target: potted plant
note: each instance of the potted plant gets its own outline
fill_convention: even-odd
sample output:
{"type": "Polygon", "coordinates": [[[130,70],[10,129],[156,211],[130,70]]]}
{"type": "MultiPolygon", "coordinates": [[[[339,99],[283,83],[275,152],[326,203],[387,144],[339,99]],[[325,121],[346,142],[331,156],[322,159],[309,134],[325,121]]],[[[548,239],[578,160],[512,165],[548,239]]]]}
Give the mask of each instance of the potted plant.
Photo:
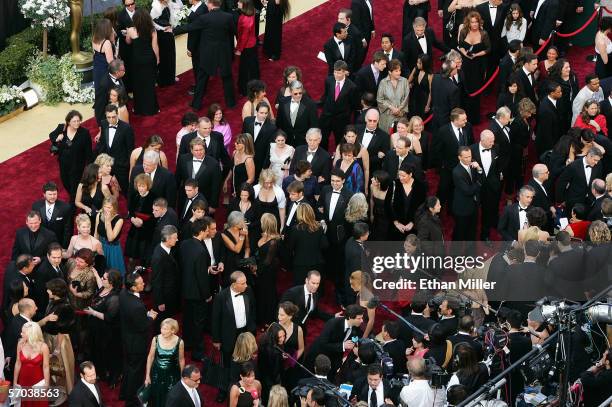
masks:
{"type": "Polygon", "coordinates": [[[64,26],[66,21],[70,16],[70,9],[67,0],[19,0],[19,6],[24,17],[32,21],[32,26],[41,26],[43,29],[43,44],[42,48],[43,55],[47,55],[48,34],[48,30],[52,28],[60,28],[64,26]]]}
{"type": "Polygon", "coordinates": [[[21,89],[15,86],[0,86],[0,122],[7,120],[22,111],[25,101],[21,89]]]}

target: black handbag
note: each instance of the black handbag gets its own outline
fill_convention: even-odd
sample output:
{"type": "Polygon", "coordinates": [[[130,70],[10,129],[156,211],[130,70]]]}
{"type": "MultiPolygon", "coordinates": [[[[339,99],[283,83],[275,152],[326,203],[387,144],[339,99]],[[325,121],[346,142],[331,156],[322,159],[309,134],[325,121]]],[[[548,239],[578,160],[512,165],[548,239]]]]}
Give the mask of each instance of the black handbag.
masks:
{"type": "Polygon", "coordinates": [[[456,11],[453,11],[450,16],[448,21],[445,27],[447,31],[451,34],[453,34],[453,29],[454,31],[456,16],[456,11]]]}
{"type": "Polygon", "coordinates": [[[219,361],[215,362],[212,358],[206,356],[203,360],[203,379],[204,383],[211,386],[223,391],[229,391],[229,373],[223,365],[223,358],[219,352],[219,361]]]}

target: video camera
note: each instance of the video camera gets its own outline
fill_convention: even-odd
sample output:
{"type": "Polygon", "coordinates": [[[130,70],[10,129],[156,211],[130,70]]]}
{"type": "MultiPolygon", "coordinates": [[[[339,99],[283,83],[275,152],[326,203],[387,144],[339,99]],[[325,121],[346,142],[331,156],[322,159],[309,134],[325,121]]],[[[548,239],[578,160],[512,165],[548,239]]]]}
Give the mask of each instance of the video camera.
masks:
{"type": "Polygon", "coordinates": [[[300,406],[300,398],[306,398],[308,394],[311,389],[317,388],[323,391],[325,395],[325,407],[338,407],[342,406],[347,403],[343,403],[337,398],[341,397],[338,394],[338,388],[334,388],[335,392],[330,388],[328,388],[320,384],[315,384],[313,385],[305,385],[297,386],[291,390],[290,396],[294,401],[294,405],[300,406]]]}

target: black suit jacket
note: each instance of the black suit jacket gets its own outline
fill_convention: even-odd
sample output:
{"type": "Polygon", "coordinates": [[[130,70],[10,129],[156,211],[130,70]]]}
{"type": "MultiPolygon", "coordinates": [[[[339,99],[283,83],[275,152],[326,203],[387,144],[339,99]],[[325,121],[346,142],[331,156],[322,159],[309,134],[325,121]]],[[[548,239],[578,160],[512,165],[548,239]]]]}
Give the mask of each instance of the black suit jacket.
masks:
{"type": "Polygon", "coordinates": [[[55,234],[59,243],[65,248],[67,248],[73,229],[72,216],[72,210],[69,204],[63,201],[59,200],[55,202],[51,218],[51,220],[47,220],[45,200],[41,199],[33,203],[32,210],[38,211],[40,213],[43,226],[55,234]]]}
{"type": "Polygon", "coordinates": [[[317,211],[318,217],[327,223],[327,236],[330,244],[333,245],[343,244],[347,238],[344,228],[345,216],[345,211],[352,194],[347,188],[342,188],[336,205],[330,220],[330,207],[333,190],[330,185],[325,185],[319,195],[318,208],[322,209],[323,213],[317,211]]]}
{"type": "MultiPolygon", "coordinates": [[[[311,346],[306,356],[306,360],[311,363],[306,366],[312,366],[316,357],[320,354],[324,354],[330,358],[333,372],[334,367],[340,366],[343,354],[343,343],[345,336],[344,324],[346,319],[342,317],[338,317],[328,320],[325,324],[321,333],[311,346]]],[[[355,327],[351,327],[351,331],[347,339],[355,337],[362,337],[361,329],[355,327]]]]}
{"type": "Polygon", "coordinates": [[[452,206],[452,213],[457,216],[471,216],[477,211],[480,189],[482,185],[482,180],[485,172],[479,173],[470,167],[471,175],[459,164],[453,169],[452,174],[454,186],[454,192],[452,206]]]}
{"type": "Polygon", "coordinates": [[[210,287],[208,275],[208,268],[211,264],[205,247],[201,241],[193,237],[180,242],[179,254],[182,282],[182,298],[186,300],[197,300],[204,301],[210,297],[210,287]]]}
{"type": "Polygon", "coordinates": [[[94,385],[97,391],[100,400],[99,404],[95,396],[88,387],[84,384],[79,376],[77,376],[74,386],[69,396],[68,402],[69,406],[74,407],[105,407],[102,398],[102,393],[97,383],[94,385]]]}
{"type": "MultiPolygon", "coordinates": [[[[569,212],[576,203],[589,205],[594,198],[591,192],[590,185],[587,184],[584,165],[584,158],[578,159],[566,166],[557,181],[556,194],[557,202],[565,202],[565,206],[569,212]]],[[[590,182],[597,178],[603,178],[601,160],[595,167],[591,169],[591,173],[590,182]]]]}
{"type": "MultiPolygon", "coordinates": [[[[536,140],[535,141],[537,149],[540,154],[547,150],[552,149],[561,136],[561,124],[562,120],[558,108],[556,108],[547,96],[539,103],[537,115],[536,140]]],[[[557,100],[557,106],[561,102],[557,100]]]]}
{"type": "Polygon", "coordinates": [[[598,220],[602,220],[603,219],[603,215],[601,211],[601,206],[604,199],[609,196],[605,195],[603,195],[595,199],[592,204],[589,212],[587,220],[592,221],[598,220]]]}
{"type": "Polygon", "coordinates": [[[501,235],[504,241],[511,242],[518,238],[518,231],[524,226],[520,224],[519,213],[519,205],[517,201],[511,205],[506,206],[503,211],[502,215],[499,220],[498,227],[498,231],[501,235]]]}
{"type": "Polygon", "coordinates": [[[355,83],[357,86],[359,98],[366,92],[370,92],[376,96],[380,82],[384,77],[383,72],[379,72],[378,80],[376,80],[372,68],[372,64],[367,64],[362,67],[355,73],[354,78],[355,83]]]}
{"type": "Polygon", "coordinates": [[[330,123],[335,120],[342,121],[349,121],[353,111],[357,109],[356,101],[357,87],[350,79],[346,78],[336,101],[335,98],[335,90],[336,82],[333,76],[328,76],[325,81],[325,91],[321,100],[323,103],[323,109],[320,118],[321,124],[323,127],[324,123],[330,123]]]}
{"type": "Polygon", "coordinates": [[[114,158],[113,170],[120,169],[125,170],[126,174],[130,163],[130,155],[134,148],[134,134],[131,126],[127,123],[119,120],[113,141],[112,146],[109,146],[109,123],[105,119],[101,123],[101,132],[100,139],[96,146],[96,155],[105,153],[114,158]]]}
{"type": "Polygon", "coordinates": [[[535,90],[535,80],[532,75],[533,85],[529,80],[527,75],[522,67],[519,67],[514,73],[514,80],[518,81],[519,87],[522,91],[524,95],[530,99],[537,107],[538,104],[538,98],[537,94],[535,90]]]}
{"type": "Polygon", "coordinates": [[[5,329],[3,333],[3,344],[5,357],[11,357],[10,366],[10,370],[13,371],[15,365],[17,344],[21,338],[21,333],[23,325],[28,321],[19,314],[12,318],[8,325],[5,329]]]}
{"type": "MultiPolygon", "coordinates": [[[[456,167],[458,163],[458,153],[459,143],[452,124],[449,123],[439,128],[437,134],[433,137],[431,149],[432,151],[431,158],[433,166],[450,170],[456,167]]],[[[474,143],[473,133],[471,124],[467,123],[462,129],[462,131],[466,140],[466,145],[469,146],[474,143]]]]}
{"type": "Polygon", "coordinates": [[[54,232],[41,225],[36,238],[32,246],[30,239],[30,231],[26,226],[17,229],[13,246],[11,260],[15,261],[20,254],[29,254],[35,257],[45,258],[49,244],[58,241],[54,232]]]}
{"type": "Polygon", "coordinates": [[[363,46],[363,40],[368,40],[355,24],[349,24],[348,28],[347,26],[348,36],[347,41],[350,41],[353,54],[353,65],[349,67],[350,72],[356,72],[360,67],[362,62],[366,55],[364,55],[366,50],[363,46]]]}
{"type": "MultiPolygon", "coordinates": [[[[559,15],[560,9],[558,0],[546,0],[541,6],[537,16],[533,20],[532,26],[531,28],[532,42],[535,46],[539,47],[539,40],[546,40],[549,36],[556,26],[556,20],[562,20],[559,15]]],[[[535,13],[538,2],[534,1],[532,4],[532,9],[535,13]]]]}
{"type": "MultiPolygon", "coordinates": [[[[208,202],[204,195],[199,191],[198,194],[194,196],[191,200],[187,201],[186,196],[183,197],[184,201],[182,205],[178,207],[181,209],[177,214],[179,218],[179,225],[182,227],[189,221],[192,215],[192,211],[191,208],[194,202],[201,201],[205,203],[208,208],[208,202]]],[[[191,234],[189,231],[189,238],[191,234]]],[[[179,186],[181,185],[179,182],[179,186]]]]}
{"type": "Polygon", "coordinates": [[[350,276],[354,272],[359,270],[363,270],[365,264],[365,251],[363,245],[357,242],[353,236],[350,236],[346,242],[344,248],[344,256],[345,276],[350,276]]]}
{"type": "Polygon", "coordinates": [[[514,63],[509,53],[505,52],[507,53],[501,58],[499,65],[498,84],[500,94],[506,86],[506,82],[512,74],[514,67],[514,63]]]}
{"type": "MultiPolygon", "coordinates": [[[[330,154],[323,148],[319,147],[315,153],[311,163],[313,175],[317,178],[320,176],[326,179],[324,182],[319,184],[325,184],[330,182],[331,160],[330,154]]],[[[290,174],[294,174],[296,167],[298,161],[307,160],[308,146],[302,145],[295,149],[294,155],[290,165],[290,174]]],[[[287,214],[289,209],[287,208],[287,214]]]]}
{"type": "MultiPolygon", "coordinates": [[[[362,380],[356,381],[353,387],[351,394],[351,398],[356,397],[358,401],[362,401],[370,404],[369,401],[368,395],[370,387],[367,381],[367,377],[362,380]]],[[[393,400],[396,398],[392,395],[392,391],[387,379],[382,379],[383,386],[383,390],[384,398],[389,398],[393,400]]]]}
{"type": "MultiPolygon", "coordinates": [[[[230,159],[229,154],[224,145],[223,135],[213,130],[210,134],[210,140],[209,144],[206,148],[206,155],[215,158],[222,167],[222,171],[224,178],[232,167],[232,163],[230,159]]],[[[199,134],[195,131],[187,134],[182,139],[179,148],[179,156],[185,154],[191,153],[190,146],[190,142],[199,134]]]]}
{"type": "Polygon", "coordinates": [[[125,8],[122,8],[117,15],[117,34],[119,37],[119,55],[122,60],[127,63],[131,60],[131,53],[132,45],[126,43],[125,36],[122,31],[134,26],[132,19],[125,8]]]}
{"type": "Polygon", "coordinates": [[[542,185],[532,178],[528,181],[528,185],[534,188],[535,193],[530,206],[542,208],[547,214],[551,217],[550,208],[554,203],[554,198],[550,186],[548,182],[546,182],[542,185]]]}
{"type": "Polygon", "coordinates": [[[433,59],[433,46],[444,53],[449,51],[448,47],[437,39],[432,28],[427,27],[424,34],[427,45],[425,51],[421,46],[414,31],[411,31],[407,36],[403,38],[402,47],[402,51],[404,55],[404,62],[406,65],[406,71],[410,73],[415,66],[419,55],[426,54],[433,59]]]}
{"type": "MultiPolygon", "coordinates": [[[[182,381],[178,381],[169,391],[166,399],[166,403],[165,407],[188,407],[195,406],[190,396],[181,382],[182,381]]],[[[201,405],[203,405],[204,401],[201,394],[197,389],[200,400],[201,405]]]]}
{"type": "Polygon", "coordinates": [[[187,32],[200,31],[200,67],[207,75],[214,76],[218,74],[222,76],[231,76],[231,71],[233,52],[233,42],[236,31],[236,25],[232,14],[223,11],[219,9],[214,9],[201,15],[193,21],[175,28],[173,33],[176,35],[187,32]]]}
{"type": "Polygon", "coordinates": [[[328,67],[328,75],[332,75],[334,70],[334,63],[340,60],[345,61],[350,69],[354,67],[354,62],[355,58],[354,53],[353,46],[352,42],[348,39],[342,41],[342,45],[344,45],[344,56],[343,56],[337,43],[334,36],[326,41],[323,47],[324,53],[328,67]]]}
{"type": "MultiPolygon", "coordinates": [[[[410,313],[412,314],[404,315],[405,319],[423,332],[428,333],[430,327],[436,323],[433,319],[427,318],[422,315],[417,315],[410,313]]],[[[415,333],[406,324],[400,323],[400,329],[398,339],[400,339],[406,344],[412,344],[412,339],[415,333]]]]}
{"type": "Polygon", "coordinates": [[[184,190],[184,184],[187,179],[192,178],[198,182],[199,191],[205,198],[211,207],[218,208],[219,197],[222,181],[222,173],[218,161],[210,155],[205,155],[204,160],[196,174],[193,173],[193,155],[190,153],[180,155],[177,164],[175,177],[181,191],[179,195],[179,207],[184,208],[186,197],[184,190]]]}
{"type": "MultiPolygon", "coordinates": [[[[276,125],[286,133],[288,138],[287,143],[295,147],[301,146],[306,143],[305,138],[306,132],[311,128],[318,127],[318,120],[317,107],[309,98],[303,98],[300,102],[295,122],[292,126],[291,121],[290,109],[291,103],[291,98],[286,98],[280,102],[277,116],[276,125]]],[[[269,145],[268,150],[265,154],[269,154],[269,145]]]]}
{"type": "Polygon", "coordinates": [[[133,354],[146,355],[148,351],[151,320],[147,315],[147,311],[142,300],[134,295],[126,289],[123,289],[119,295],[121,330],[122,343],[125,354],[133,354]]]}
{"type": "Polygon", "coordinates": [[[152,235],[151,239],[151,243],[153,246],[159,244],[161,241],[161,232],[163,228],[168,225],[174,226],[178,228],[178,217],[176,213],[173,208],[168,207],[166,213],[161,217],[155,219],[155,228],[152,235]]]}
{"type": "MultiPolygon", "coordinates": [[[[212,339],[214,343],[221,343],[221,349],[224,353],[233,351],[237,335],[237,328],[235,322],[235,317],[230,287],[227,287],[222,290],[215,297],[213,305],[212,326],[212,339]]],[[[256,329],[256,324],[255,320],[256,312],[254,297],[251,287],[247,287],[243,295],[247,322],[246,329],[250,332],[254,334],[256,329]]]]}
{"type": "MultiPolygon", "coordinates": [[[[377,170],[382,168],[382,159],[378,158],[378,153],[381,152],[385,154],[390,150],[390,138],[387,132],[384,131],[377,127],[371,141],[367,147],[370,159],[370,174],[377,170]]],[[[366,129],[366,125],[358,125],[356,129],[359,143],[363,145],[363,137],[366,129]]]]}
{"type": "MultiPolygon", "coordinates": [[[[109,93],[111,89],[116,87],[125,90],[125,86],[121,78],[116,80],[117,84],[113,81],[109,72],[95,85],[95,97],[93,106],[96,120],[99,126],[103,122],[101,121],[105,120],[105,114],[104,109],[109,103],[109,93]]],[[[123,43],[121,43],[120,48],[123,47],[123,43]]]]}
{"type": "MultiPolygon", "coordinates": [[[[399,167],[399,157],[395,151],[396,150],[389,150],[385,155],[382,161],[382,169],[387,172],[392,179],[396,179],[398,175],[399,167]]],[[[404,161],[411,164],[414,168],[414,177],[418,179],[423,182],[426,182],[425,174],[423,170],[423,166],[421,161],[421,157],[417,156],[410,151],[402,163],[404,166],[404,161]]]]}
{"type": "Polygon", "coordinates": [[[153,302],[156,308],[161,304],[165,304],[167,308],[178,303],[180,297],[179,282],[180,270],[172,249],[169,255],[161,246],[161,244],[157,244],[153,250],[153,253],[151,258],[152,278],[151,282],[153,295],[153,302]]]}
{"type": "Polygon", "coordinates": [[[370,13],[370,10],[366,4],[365,0],[352,0],[351,3],[352,16],[351,20],[353,24],[357,26],[367,41],[370,42],[371,32],[375,30],[374,18],[373,17],[374,10],[373,0],[369,0],[372,7],[372,13],[370,13]]]}
{"type": "Polygon", "coordinates": [[[611,98],[607,98],[602,101],[599,104],[601,112],[605,117],[606,119],[606,123],[612,123],[612,101],[609,99],[611,98]]]}
{"type": "MultiPolygon", "coordinates": [[[[168,170],[159,165],[158,165],[153,179],[153,183],[150,191],[156,198],[161,197],[165,198],[167,200],[170,207],[176,207],[176,183],[173,174],[168,170]]],[[[134,167],[131,172],[130,185],[134,185],[134,180],[136,176],[145,172],[142,164],[134,167]]],[[[138,193],[135,188],[131,188],[128,198],[129,201],[137,198],[138,193]]]]}
{"type": "Polygon", "coordinates": [[[242,130],[243,133],[248,133],[253,137],[255,152],[254,159],[256,175],[254,179],[258,179],[259,174],[262,170],[270,149],[270,143],[274,141],[274,136],[277,130],[276,126],[271,121],[267,120],[264,122],[260,129],[256,139],[255,138],[255,116],[251,116],[244,119],[242,130]]]}
{"type": "Polygon", "coordinates": [[[46,283],[53,279],[58,278],[66,280],[66,271],[64,265],[61,263],[57,272],[50,263],[46,256],[33,274],[34,281],[36,282],[34,284],[39,293],[32,293],[28,296],[32,297],[33,295],[39,297],[35,300],[39,309],[37,313],[44,317],[49,300],[46,290],[46,283]]]}
{"type": "Polygon", "coordinates": [[[495,136],[495,146],[497,147],[498,159],[497,168],[501,174],[506,174],[510,160],[511,148],[510,129],[507,125],[507,134],[496,120],[492,119],[489,125],[489,130],[491,130],[495,136]]]}
{"type": "Polygon", "coordinates": [[[389,356],[393,359],[394,369],[394,374],[402,374],[407,372],[405,351],[407,347],[405,343],[401,339],[397,339],[383,345],[384,350],[389,353],[389,356]]]}
{"type": "MultiPolygon", "coordinates": [[[[200,29],[188,33],[187,44],[187,49],[193,54],[199,57],[201,33],[200,29]]],[[[205,3],[202,1],[200,5],[195,12],[190,12],[187,18],[187,23],[193,23],[201,16],[208,13],[208,9],[205,3]]]]}
{"type": "Polygon", "coordinates": [[[489,36],[492,48],[502,48],[501,34],[507,13],[508,7],[508,4],[501,3],[497,8],[496,17],[494,22],[492,22],[489,10],[489,1],[476,6],[476,9],[480,14],[483,20],[483,27],[489,36]]]}
{"type": "Polygon", "coordinates": [[[480,143],[476,143],[471,146],[472,155],[472,159],[477,162],[483,170],[482,183],[482,190],[487,189],[492,192],[499,192],[501,189],[501,185],[499,165],[500,158],[495,147],[491,150],[491,163],[488,174],[485,174],[481,156],[482,152],[482,147],[480,143]]]}
{"type": "MultiPolygon", "coordinates": [[[[281,297],[280,302],[290,301],[298,307],[298,310],[294,317],[294,321],[299,324],[302,324],[307,313],[306,310],[306,299],[304,293],[304,285],[299,285],[291,288],[284,292],[281,297]]],[[[317,290],[312,296],[314,305],[312,306],[312,310],[308,315],[305,322],[306,322],[311,318],[318,318],[326,321],[332,318],[334,316],[319,309],[320,294],[317,290]]]]}
{"type": "MultiPolygon", "coordinates": [[[[432,80],[431,91],[432,100],[431,109],[435,122],[438,127],[448,123],[450,120],[450,113],[452,109],[460,106],[461,100],[461,95],[459,87],[449,78],[435,73],[432,80]]],[[[436,131],[437,127],[432,130],[436,131]]]]}

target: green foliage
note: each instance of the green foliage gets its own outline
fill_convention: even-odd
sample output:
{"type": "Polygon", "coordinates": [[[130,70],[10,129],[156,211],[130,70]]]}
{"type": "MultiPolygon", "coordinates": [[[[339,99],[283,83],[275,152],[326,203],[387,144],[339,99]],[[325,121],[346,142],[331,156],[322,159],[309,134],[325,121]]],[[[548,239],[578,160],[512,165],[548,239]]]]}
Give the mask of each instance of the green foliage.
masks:
{"type": "Polygon", "coordinates": [[[41,53],[33,57],[29,62],[26,73],[29,80],[41,86],[44,94],[44,99],[46,103],[51,105],[59,103],[63,100],[64,93],[62,87],[62,68],[58,57],[50,55],[43,57],[41,53]]]}
{"type": "Polygon", "coordinates": [[[0,85],[6,85],[19,84],[26,79],[26,72],[24,68],[28,64],[28,60],[37,52],[38,47],[30,43],[24,43],[26,42],[18,44],[9,44],[0,54],[0,85]]]}
{"type": "Polygon", "coordinates": [[[37,47],[42,47],[43,37],[43,29],[40,27],[27,27],[22,31],[10,37],[7,42],[10,45],[21,45],[25,43],[33,45],[37,47]]]}

